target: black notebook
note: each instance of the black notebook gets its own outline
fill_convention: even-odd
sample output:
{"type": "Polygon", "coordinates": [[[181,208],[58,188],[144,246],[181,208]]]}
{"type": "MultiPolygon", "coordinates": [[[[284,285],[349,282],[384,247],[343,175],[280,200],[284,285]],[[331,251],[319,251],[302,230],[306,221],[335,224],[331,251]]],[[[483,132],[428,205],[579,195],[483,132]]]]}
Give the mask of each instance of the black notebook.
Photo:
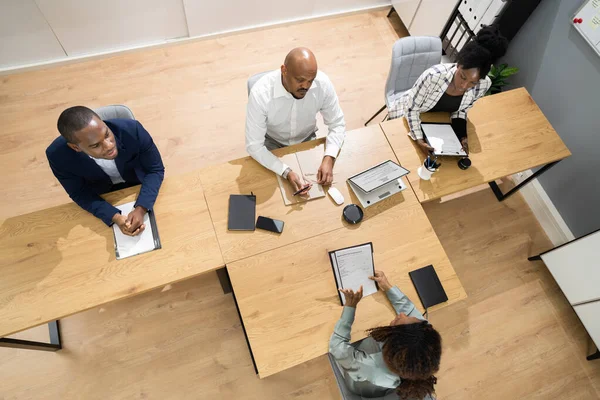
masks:
{"type": "Polygon", "coordinates": [[[409,275],[415,287],[419,297],[425,309],[430,307],[447,301],[448,298],[442,286],[438,276],[433,266],[429,264],[428,266],[409,272],[409,275]]]}
{"type": "Polygon", "coordinates": [[[230,195],[229,202],[228,225],[228,230],[249,231],[255,231],[255,222],[256,196],[252,195],[230,195]]]}

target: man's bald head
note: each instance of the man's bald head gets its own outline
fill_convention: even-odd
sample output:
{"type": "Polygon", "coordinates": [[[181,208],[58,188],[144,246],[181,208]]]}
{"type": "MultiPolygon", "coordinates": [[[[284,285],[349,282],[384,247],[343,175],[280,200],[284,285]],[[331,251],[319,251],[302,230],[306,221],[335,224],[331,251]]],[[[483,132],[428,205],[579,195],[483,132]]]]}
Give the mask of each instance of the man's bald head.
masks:
{"type": "Polygon", "coordinates": [[[290,92],[295,98],[300,99],[304,98],[317,74],[317,61],[312,51],[307,48],[299,47],[290,51],[285,58],[284,65],[281,66],[282,78],[282,83],[288,92],[290,92]]]}

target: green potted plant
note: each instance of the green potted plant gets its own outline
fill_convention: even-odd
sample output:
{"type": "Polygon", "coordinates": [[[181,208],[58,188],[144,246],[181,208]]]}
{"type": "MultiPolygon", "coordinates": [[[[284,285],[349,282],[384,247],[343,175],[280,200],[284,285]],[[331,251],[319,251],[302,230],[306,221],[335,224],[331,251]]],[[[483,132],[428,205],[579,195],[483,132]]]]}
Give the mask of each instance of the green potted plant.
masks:
{"type": "Polygon", "coordinates": [[[490,77],[492,84],[486,95],[495,94],[501,92],[503,87],[508,84],[507,78],[517,73],[520,70],[516,67],[509,67],[506,63],[498,66],[492,65],[492,66],[488,75],[490,77]]]}

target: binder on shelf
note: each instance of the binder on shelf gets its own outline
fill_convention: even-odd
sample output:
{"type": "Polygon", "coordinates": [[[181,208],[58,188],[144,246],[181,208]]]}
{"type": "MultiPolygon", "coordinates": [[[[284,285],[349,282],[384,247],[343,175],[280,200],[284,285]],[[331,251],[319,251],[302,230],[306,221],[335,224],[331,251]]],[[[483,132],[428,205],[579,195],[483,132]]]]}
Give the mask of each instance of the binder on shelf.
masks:
{"type": "Polygon", "coordinates": [[[492,25],[500,15],[508,3],[508,0],[492,0],[492,2],[485,13],[480,19],[474,30],[475,33],[479,32],[480,29],[485,26],[492,25]]]}
{"type": "Polygon", "coordinates": [[[459,7],[459,11],[462,16],[465,20],[468,23],[472,16],[480,0],[460,0],[461,2],[459,7]]]}
{"type": "Polygon", "coordinates": [[[474,31],[479,24],[482,17],[484,16],[493,0],[479,0],[469,19],[467,21],[470,29],[474,31]]]}

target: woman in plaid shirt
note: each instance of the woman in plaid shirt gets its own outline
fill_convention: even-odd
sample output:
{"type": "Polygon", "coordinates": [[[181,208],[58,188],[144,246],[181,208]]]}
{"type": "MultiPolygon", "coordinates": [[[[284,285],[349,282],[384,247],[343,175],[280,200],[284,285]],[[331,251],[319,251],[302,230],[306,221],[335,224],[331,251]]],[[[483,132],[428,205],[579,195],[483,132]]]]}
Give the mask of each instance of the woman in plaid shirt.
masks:
{"type": "Polygon", "coordinates": [[[496,27],[490,26],[480,30],[474,39],[465,45],[459,53],[456,64],[438,64],[428,69],[421,75],[412,88],[404,93],[389,110],[390,119],[405,116],[411,129],[409,135],[427,152],[434,150],[424,141],[421,126],[420,114],[429,111],[436,111],[451,112],[452,126],[463,146],[464,150],[468,152],[466,125],[466,113],[473,105],[476,100],[484,96],[491,85],[491,80],[487,75],[494,61],[505,54],[508,42],[500,33],[496,27]]]}

